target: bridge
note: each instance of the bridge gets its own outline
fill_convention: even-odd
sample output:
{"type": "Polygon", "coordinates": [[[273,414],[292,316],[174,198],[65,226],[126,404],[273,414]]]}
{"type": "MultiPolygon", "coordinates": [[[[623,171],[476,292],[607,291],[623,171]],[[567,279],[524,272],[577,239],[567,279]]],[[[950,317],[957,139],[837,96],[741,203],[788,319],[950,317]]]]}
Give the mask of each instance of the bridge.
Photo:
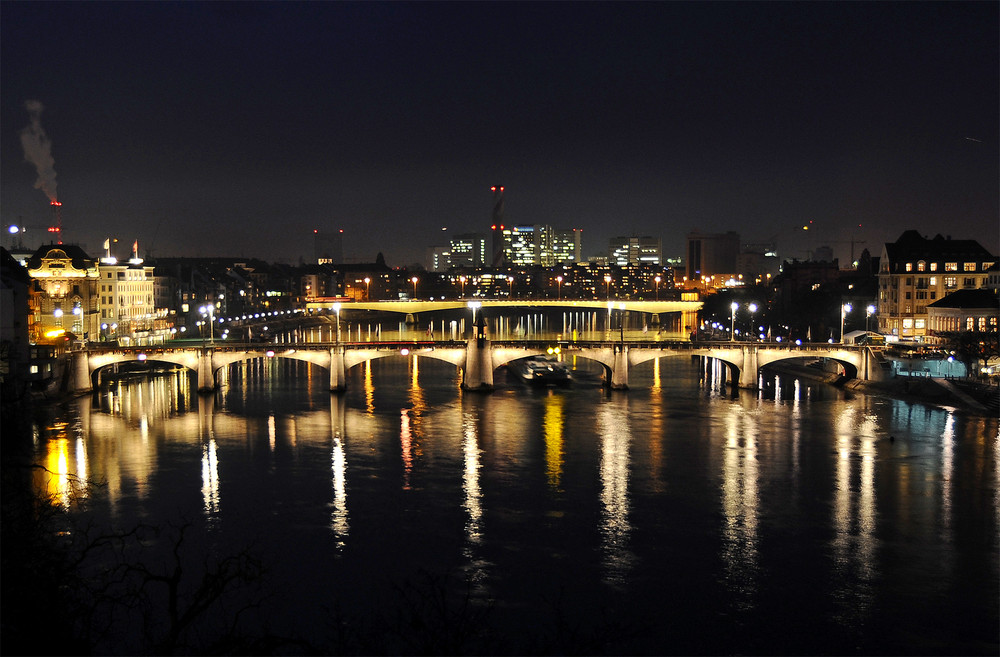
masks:
{"type": "MultiPolygon", "coordinates": [[[[172,346],[168,344],[145,347],[106,347],[96,343],[70,354],[70,389],[75,392],[88,391],[99,385],[101,371],[118,363],[140,362],[169,364],[186,368],[196,373],[198,392],[210,392],[218,386],[217,374],[220,370],[233,364],[260,358],[287,358],[311,363],[329,371],[329,386],[332,393],[346,389],[348,369],[365,362],[386,357],[412,354],[448,362],[463,370],[463,390],[493,390],[495,369],[518,359],[546,354],[553,345],[551,341],[523,340],[491,341],[481,334],[468,340],[272,344],[219,342],[214,344],[172,346]]],[[[629,389],[629,368],[654,359],[669,356],[698,356],[717,359],[725,365],[733,388],[756,388],[761,367],[784,360],[802,358],[830,358],[843,366],[846,378],[878,379],[882,374],[878,353],[869,347],[843,344],[796,344],[763,342],[718,342],[591,340],[559,342],[561,355],[582,357],[600,364],[603,369],[605,386],[619,390],[629,389]]]]}
{"type": "Polygon", "coordinates": [[[329,310],[339,310],[345,312],[356,310],[390,312],[415,315],[420,313],[485,308],[541,308],[571,310],[604,310],[627,311],[653,314],[695,312],[701,309],[704,303],[700,301],[652,300],[583,300],[571,299],[551,300],[513,299],[505,300],[499,299],[464,298],[445,300],[407,300],[356,302],[311,301],[306,304],[306,311],[329,310]]]}

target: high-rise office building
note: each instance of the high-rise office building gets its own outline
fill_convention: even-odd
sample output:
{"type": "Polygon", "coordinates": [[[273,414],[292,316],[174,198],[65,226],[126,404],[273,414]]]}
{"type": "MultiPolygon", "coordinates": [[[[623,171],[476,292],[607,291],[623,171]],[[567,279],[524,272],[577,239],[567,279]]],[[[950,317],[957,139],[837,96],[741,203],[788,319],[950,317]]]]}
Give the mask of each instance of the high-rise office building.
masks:
{"type": "Polygon", "coordinates": [[[458,234],[450,240],[450,264],[454,267],[481,267],[487,263],[487,235],[480,233],[458,234]]]}
{"type": "Polygon", "coordinates": [[[630,237],[615,237],[610,239],[608,254],[610,263],[621,266],[648,264],[649,265],[660,265],[662,260],[662,246],[660,238],[649,236],[632,236],[630,237]]]}
{"type": "Polygon", "coordinates": [[[581,253],[582,229],[554,229],[552,232],[552,244],[553,264],[562,263],[576,263],[581,262],[581,253]]]}

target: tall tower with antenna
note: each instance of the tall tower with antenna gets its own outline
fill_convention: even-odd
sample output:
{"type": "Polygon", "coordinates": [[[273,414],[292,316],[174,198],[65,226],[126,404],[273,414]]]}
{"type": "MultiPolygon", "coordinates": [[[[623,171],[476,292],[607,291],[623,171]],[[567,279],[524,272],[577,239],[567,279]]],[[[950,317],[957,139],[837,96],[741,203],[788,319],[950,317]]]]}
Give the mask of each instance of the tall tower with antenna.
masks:
{"type": "Polygon", "coordinates": [[[494,195],[494,202],[492,214],[492,226],[491,226],[493,246],[493,259],[492,266],[499,267],[503,265],[506,258],[505,248],[504,229],[503,217],[504,213],[503,186],[494,186],[490,188],[494,195]]]}

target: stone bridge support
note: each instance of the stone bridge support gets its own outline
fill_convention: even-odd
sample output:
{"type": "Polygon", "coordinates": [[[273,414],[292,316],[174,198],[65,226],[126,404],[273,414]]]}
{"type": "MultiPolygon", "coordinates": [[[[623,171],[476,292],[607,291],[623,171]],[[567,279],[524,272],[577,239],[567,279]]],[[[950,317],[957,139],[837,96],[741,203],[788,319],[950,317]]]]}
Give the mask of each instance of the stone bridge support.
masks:
{"type": "Polygon", "coordinates": [[[89,354],[87,351],[81,350],[72,353],[72,358],[70,363],[71,371],[71,377],[69,381],[69,391],[72,393],[79,393],[91,391],[93,386],[90,373],[89,354]]]}
{"type": "Polygon", "coordinates": [[[629,349],[625,344],[614,345],[612,363],[608,385],[613,390],[628,390],[629,359],[629,349]]]}
{"type": "Polygon", "coordinates": [[[472,338],[467,341],[465,367],[462,388],[471,391],[492,391],[494,386],[493,367],[493,351],[491,347],[491,340],[472,338]]]}
{"type": "Polygon", "coordinates": [[[214,349],[206,348],[201,351],[198,357],[197,380],[197,391],[200,393],[212,393],[217,387],[217,382],[215,379],[215,368],[213,367],[214,353],[214,349]]]}
{"type": "Polygon", "coordinates": [[[345,347],[341,345],[330,348],[330,392],[342,392],[346,390],[347,370],[345,356],[345,347]]]}

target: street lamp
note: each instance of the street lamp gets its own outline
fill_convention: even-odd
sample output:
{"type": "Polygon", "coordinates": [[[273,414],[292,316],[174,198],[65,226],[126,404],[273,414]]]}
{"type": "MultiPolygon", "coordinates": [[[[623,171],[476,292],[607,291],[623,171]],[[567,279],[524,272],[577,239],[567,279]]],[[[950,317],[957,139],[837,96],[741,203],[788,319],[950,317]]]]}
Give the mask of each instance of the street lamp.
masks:
{"type": "Polygon", "coordinates": [[[732,302],[730,308],[731,306],[731,341],[735,341],[735,315],[736,311],[739,307],[739,304],[736,302],[732,302]]]}
{"type": "Polygon", "coordinates": [[[655,287],[655,300],[658,301],[658,286],[661,281],[661,276],[658,275],[654,277],[655,287]]]}
{"type": "Polygon", "coordinates": [[[370,284],[371,280],[370,277],[366,277],[365,276],[364,281],[366,285],[366,293],[365,300],[368,301],[370,300],[370,284]]]}
{"type": "Polygon", "coordinates": [[[758,308],[757,304],[753,303],[748,304],[748,309],[751,315],[750,329],[749,338],[752,342],[756,333],[756,329],[754,326],[754,314],[758,308]]]}
{"type": "Polygon", "coordinates": [[[512,298],[512,290],[514,282],[514,278],[512,275],[508,275],[507,277],[509,285],[509,298],[512,298]]]}
{"type": "Polygon", "coordinates": [[[870,319],[872,315],[876,312],[876,305],[871,304],[866,307],[866,332],[870,332],[870,319]]]}
{"type": "Polygon", "coordinates": [[[465,276],[460,276],[459,279],[461,287],[461,292],[460,297],[464,299],[464,286],[467,279],[465,276]]]}
{"type": "Polygon", "coordinates": [[[214,346],[214,304],[207,304],[199,308],[200,312],[209,316],[210,330],[210,341],[214,346]]]}
{"type": "Polygon", "coordinates": [[[333,308],[336,314],[336,341],[338,344],[341,340],[340,313],[341,307],[341,303],[336,301],[333,305],[333,308]]]}
{"type": "Polygon", "coordinates": [[[852,310],[852,306],[849,302],[842,305],[841,322],[841,326],[840,343],[843,344],[844,334],[844,327],[846,315],[848,313],[852,310]]]}
{"type": "Polygon", "coordinates": [[[606,284],[606,299],[610,299],[610,285],[612,278],[610,275],[605,275],[604,280],[606,284]]]}
{"type": "Polygon", "coordinates": [[[557,300],[561,300],[561,284],[563,280],[563,278],[561,275],[556,277],[557,285],[557,300]]]}
{"type": "Polygon", "coordinates": [[[414,301],[417,297],[417,286],[418,278],[415,276],[411,278],[411,281],[413,285],[413,295],[414,301]]]}

